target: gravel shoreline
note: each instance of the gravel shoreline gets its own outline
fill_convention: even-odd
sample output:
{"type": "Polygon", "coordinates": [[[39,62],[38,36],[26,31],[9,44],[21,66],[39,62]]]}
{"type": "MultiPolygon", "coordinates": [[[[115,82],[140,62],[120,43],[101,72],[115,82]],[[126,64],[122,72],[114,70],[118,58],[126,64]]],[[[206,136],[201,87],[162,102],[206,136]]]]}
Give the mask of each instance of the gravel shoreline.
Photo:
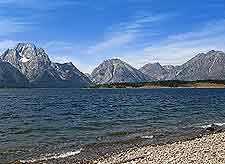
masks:
{"type": "Polygon", "coordinates": [[[119,154],[118,155],[114,155],[106,159],[102,159],[94,162],[94,163],[99,164],[205,164],[225,164],[225,133],[219,133],[217,134],[213,134],[205,136],[201,138],[197,138],[193,140],[182,142],[178,142],[171,144],[162,145],[154,146],[146,146],[142,148],[135,148],[119,154]]]}
{"type": "MultiPolygon", "coordinates": [[[[93,147],[89,150],[86,149],[85,153],[83,153],[65,158],[62,158],[47,160],[31,162],[26,162],[26,164],[30,163],[35,164],[207,164],[225,164],[225,134],[224,130],[218,129],[220,130],[210,129],[214,131],[205,134],[191,137],[183,138],[185,139],[180,138],[172,143],[168,142],[164,144],[160,144],[145,146],[141,143],[137,143],[130,147],[130,148],[119,151],[115,151],[110,153],[103,153],[101,149],[95,152],[97,150],[93,147]]],[[[16,161],[8,164],[22,164],[22,161],[16,161]]]]}

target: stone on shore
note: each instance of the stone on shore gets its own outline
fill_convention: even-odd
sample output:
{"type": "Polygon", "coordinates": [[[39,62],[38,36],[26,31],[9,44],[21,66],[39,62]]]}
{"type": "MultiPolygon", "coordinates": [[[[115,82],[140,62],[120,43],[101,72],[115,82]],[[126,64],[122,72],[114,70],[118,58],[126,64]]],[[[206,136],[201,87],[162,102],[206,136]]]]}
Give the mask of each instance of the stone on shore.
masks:
{"type": "Polygon", "coordinates": [[[225,164],[225,133],[219,133],[217,134],[211,134],[211,135],[184,142],[179,142],[171,144],[162,145],[154,146],[148,146],[141,148],[131,149],[126,152],[113,156],[107,159],[101,160],[96,163],[101,164],[225,164]]]}

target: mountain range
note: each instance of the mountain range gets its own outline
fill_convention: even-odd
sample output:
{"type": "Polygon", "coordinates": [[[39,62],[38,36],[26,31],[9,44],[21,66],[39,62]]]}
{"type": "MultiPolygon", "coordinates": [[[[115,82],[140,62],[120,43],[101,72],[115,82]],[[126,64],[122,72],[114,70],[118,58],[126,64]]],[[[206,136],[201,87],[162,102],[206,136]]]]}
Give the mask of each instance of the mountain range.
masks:
{"type": "Polygon", "coordinates": [[[207,53],[201,53],[197,55],[185,63],[181,65],[177,66],[169,65],[162,65],[159,63],[149,63],[145,65],[138,70],[134,68],[126,63],[118,59],[112,59],[105,61],[96,68],[89,77],[93,80],[92,81],[98,84],[112,83],[125,82],[141,82],[151,81],[174,80],[190,81],[203,80],[225,80],[225,52],[212,50],[207,53]]]}
{"type": "Polygon", "coordinates": [[[185,63],[179,66],[167,65],[162,65],[159,63],[149,63],[138,69],[119,59],[111,59],[103,61],[99,66],[95,68],[91,74],[85,74],[78,70],[71,62],[67,63],[55,63],[51,61],[44,49],[36,47],[33,43],[19,43],[14,48],[6,50],[0,57],[0,87],[49,87],[53,88],[64,87],[78,88],[87,87],[93,84],[105,84],[127,82],[144,82],[168,80],[181,80],[185,81],[206,80],[225,80],[225,53],[221,51],[217,51],[213,50],[206,53],[200,53],[185,63]]]}
{"type": "Polygon", "coordinates": [[[174,66],[170,65],[162,66],[158,63],[152,64],[148,64],[139,69],[139,70],[147,75],[148,75],[152,76],[158,80],[179,80],[186,81],[207,80],[225,80],[225,53],[221,51],[216,51],[212,50],[207,53],[201,53],[197,55],[185,63],[179,66],[174,66]]]}
{"type": "Polygon", "coordinates": [[[81,72],[71,63],[63,63],[65,64],[54,63],[51,61],[45,51],[41,48],[36,47],[34,44],[28,43],[19,43],[15,48],[6,50],[0,57],[0,73],[0,79],[4,79],[0,82],[0,86],[9,87],[13,86],[26,87],[76,87],[80,88],[81,87],[85,87],[89,86],[91,82],[88,77],[81,72]],[[12,82],[8,85],[7,81],[12,82]],[[9,75],[5,74],[10,71],[9,75]]]}

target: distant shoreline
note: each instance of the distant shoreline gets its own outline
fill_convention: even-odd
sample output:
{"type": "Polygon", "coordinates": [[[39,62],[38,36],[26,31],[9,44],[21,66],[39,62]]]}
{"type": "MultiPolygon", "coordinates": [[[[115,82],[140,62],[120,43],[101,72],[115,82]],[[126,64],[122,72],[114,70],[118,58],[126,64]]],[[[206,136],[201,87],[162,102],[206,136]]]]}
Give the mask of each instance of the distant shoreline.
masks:
{"type": "Polygon", "coordinates": [[[0,87],[0,89],[122,89],[137,88],[144,89],[171,88],[201,88],[205,89],[216,88],[221,89],[225,88],[225,80],[207,80],[189,81],[169,80],[167,81],[163,81],[143,82],[125,82],[121,83],[103,84],[92,84],[88,87],[77,88],[75,87],[0,87]]]}
{"type": "Polygon", "coordinates": [[[225,88],[225,80],[208,80],[190,81],[182,81],[174,80],[171,80],[167,81],[162,81],[146,82],[128,83],[127,82],[121,83],[103,84],[94,85],[89,88],[92,88],[131,88],[170,88],[225,88]]]}

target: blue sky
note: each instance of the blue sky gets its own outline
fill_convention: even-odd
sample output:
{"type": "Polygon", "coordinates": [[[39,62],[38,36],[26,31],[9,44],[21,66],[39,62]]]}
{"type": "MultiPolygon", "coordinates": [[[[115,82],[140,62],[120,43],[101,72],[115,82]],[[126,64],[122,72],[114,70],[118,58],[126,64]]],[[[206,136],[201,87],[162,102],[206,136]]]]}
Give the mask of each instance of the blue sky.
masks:
{"type": "Polygon", "coordinates": [[[60,62],[65,62],[72,61],[82,72],[89,72],[104,60],[111,58],[119,58],[138,68],[147,63],[159,62],[163,64],[180,64],[186,61],[198,53],[208,51],[212,49],[221,50],[225,51],[225,0],[190,0],[186,1],[182,0],[0,0],[0,51],[1,53],[8,48],[15,46],[19,42],[31,42],[45,49],[53,61],[60,62]]]}

